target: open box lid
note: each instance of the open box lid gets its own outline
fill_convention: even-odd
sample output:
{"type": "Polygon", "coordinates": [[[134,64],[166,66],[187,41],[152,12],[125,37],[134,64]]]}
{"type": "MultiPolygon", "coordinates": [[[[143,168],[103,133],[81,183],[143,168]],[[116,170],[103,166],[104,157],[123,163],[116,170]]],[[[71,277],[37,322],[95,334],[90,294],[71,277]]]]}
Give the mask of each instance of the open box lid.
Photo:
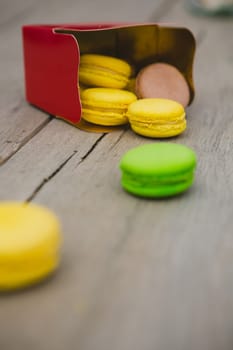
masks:
{"type": "Polygon", "coordinates": [[[189,29],[155,24],[90,24],[68,25],[27,25],[23,27],[24,59],[25,66],[26,98],[32,104],[52,115],[61,117],[74,124],[79,123],[81,118],[81,104],[78,86],[78,72],[80,57],[80,53],[96,53],[119,57],[127,60],[134,66],[136,72],[146,65],[155,62],[164,62],[174,65],[184,75],[190,90],[190,104],[194,97],[194,87],[192,75],[195,46],[195,40],[189,29]]]}

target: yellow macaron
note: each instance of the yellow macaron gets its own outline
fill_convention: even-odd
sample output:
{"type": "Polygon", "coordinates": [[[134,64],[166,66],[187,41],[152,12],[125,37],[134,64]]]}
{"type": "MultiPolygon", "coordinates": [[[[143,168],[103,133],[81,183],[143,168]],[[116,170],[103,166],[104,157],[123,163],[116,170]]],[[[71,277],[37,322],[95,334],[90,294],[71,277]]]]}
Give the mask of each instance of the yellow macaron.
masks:
{"type": "Polygon", "coordinates": [[[82,96],[82,117],[84,120],[94,124],[108,126],[113,126],[125,124],[128,122],[126,115],[127,110],[129,105],[137,99],[136,95],[131,92],[125,90],[105,88],[90,88],[83,91],[82,96]]]}
{"type": "Polygon", "coordinates": [[[127,116],[129,120],[132,129],[138,134],[149,137],[156,138],[163,138],[175,136],[182,133],[186,128],[185,110],[181,104],[175,101],[166,99],[149,98],[147,99],[141,99],[134,102],[130,105],[127,112],[127,116]]]}
{"type": "Polygon", "coordinates": [[[10,290],[27,286],[33,284],[42,280],[53,272],[57,267],[59,263],[59,253],[61,241],[61,231],[59,222],[56,216],[48,209],[34,204],[15,202],[0,202],[0,290],[10,290]]]}
{"type": "Polygon", "coordinates": [[[125,61],[121,59],[109,56],[100,55],[94,54],[85,54],[80,56],[79,75],[79,82],[88,86],[104,87],[109,88],[116,88],[120,89],[125,87],[128,83],[131,72],[131,66],[125,61]]]}

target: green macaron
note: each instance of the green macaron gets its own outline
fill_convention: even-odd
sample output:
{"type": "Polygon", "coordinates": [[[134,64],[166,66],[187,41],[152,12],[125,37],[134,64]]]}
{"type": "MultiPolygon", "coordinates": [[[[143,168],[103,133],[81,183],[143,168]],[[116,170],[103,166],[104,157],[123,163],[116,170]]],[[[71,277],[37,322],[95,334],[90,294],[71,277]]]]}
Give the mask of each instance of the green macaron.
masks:
{"type": "Polygon", "coordinates": [[[187,190],[192,184],[194,180],[194,173],[196,166],[196,156],[193,150],[183,145],[172,143],[162,142],[158,143],[146,144],[129,150],[122,158],[120,162],[120,168],[122,172],[121,184],[126,191],[139,196],[156,198],[174,196],[187,190]]]}

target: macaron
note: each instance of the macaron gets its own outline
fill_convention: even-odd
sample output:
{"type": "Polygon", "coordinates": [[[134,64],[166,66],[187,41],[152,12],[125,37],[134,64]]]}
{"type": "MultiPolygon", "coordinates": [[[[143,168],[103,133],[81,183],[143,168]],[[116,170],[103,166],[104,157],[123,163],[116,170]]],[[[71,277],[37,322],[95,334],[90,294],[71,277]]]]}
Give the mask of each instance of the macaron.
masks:
{"type": "Polygon", "coordinates": [[[60,258],[59,254],[61,242],[61,231],[59,222],[56,216],[48,209],[34,204],[15,202],[0,202],[0,291],[17,289],[31,285],[41,281],[51,274],[58,266],[60,258]]]}
{"type": "Polygon", "coordinates": [[[131,74],[131,66],[125,61],[121,59],[109,56],[93,54],[85,54],[80,57],[79,74],[79,82],[88,86],[104,87],[111,88],[116,88],[120,89],[126,87],[129,81],[129,78],[131,74]]]}
{"type": "Polygon", "coordinates": [[[127,114],[131,127],[133,131],[140,135],[153,138],[165,138],[175,136],[181,134],[186,128],[185,110],[182,105],[177,102],[172,100],[164,99],[149,98],[147,99],[140,99],[130,104],[128,108],[127,114]]]}
{"type": "Polygon", "coordinates": [[[193,184],[196,165],[196,156],[193,150],[183,145],[172,143],[162,142],[158,143],[146,144],[129,150],[121,159],[120,164],[120,168],[122,173],[121,182],[123,188],[130,193],[142,197],[154,198],[167,197],[177,195],[187,190],[193,184]]]}
{"type": "Polygon", "coordinates": [[[185,78],[181,72],[175,67],[169,64],[163,63],[154,63],[143,68],[138,74],[136,78],[136,93],[139,98],[162,98],[174,100],[180,103],[185,107],[189,104],[190,98],[190,93],[188,84],[185,78]]]}
{"type": "Polygon", "coordinates": [[[127,120],[126,114],[129,104],[137,100],[136,95],[131,92],[125,90],[105,88],[91,88],[84,90],[81,96],[82,100],[82,118],[90,123],[107,126],[113,126],[125,124],[129,121],[127,120]]]}

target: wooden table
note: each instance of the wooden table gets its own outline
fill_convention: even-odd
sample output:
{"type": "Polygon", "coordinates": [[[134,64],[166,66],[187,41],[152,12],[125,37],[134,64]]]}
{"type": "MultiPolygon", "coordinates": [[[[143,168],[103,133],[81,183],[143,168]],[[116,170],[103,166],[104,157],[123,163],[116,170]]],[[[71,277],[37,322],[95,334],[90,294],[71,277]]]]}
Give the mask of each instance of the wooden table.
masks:
{"type": "Polygon", "coordinates": [[[0,200],[28,200],[45,205],[54,210],[61,219],[64,235],[62,266],[52,279],[37,287],[8,295],[0,295],[0,350],[222,350],[233,350],[233,105],[233,19],[198,16],[188,10],[183,1],[169,0],[125,1],[43,0],[0,0],[0,38],[1,62],[0,91],[0,200]],[[29,23],[84,22],[87,21],[139,21],[168,22],[186,26],[192,30],[197,40],[194,74],[196,89],[195,102],[187,109],[188,131],[173,141],[193,147],[198,154],[198,166],[195,184],[185,195],[169,200],[143,200],[126,194],[120,187],[119,159],[125,151],[134,146],[151,141],[138,136],[129,131],[119,131],[108,134],[94,134],[83,132],[36,109],[25,102],[24,95],[21,25],[29,23]]]}

